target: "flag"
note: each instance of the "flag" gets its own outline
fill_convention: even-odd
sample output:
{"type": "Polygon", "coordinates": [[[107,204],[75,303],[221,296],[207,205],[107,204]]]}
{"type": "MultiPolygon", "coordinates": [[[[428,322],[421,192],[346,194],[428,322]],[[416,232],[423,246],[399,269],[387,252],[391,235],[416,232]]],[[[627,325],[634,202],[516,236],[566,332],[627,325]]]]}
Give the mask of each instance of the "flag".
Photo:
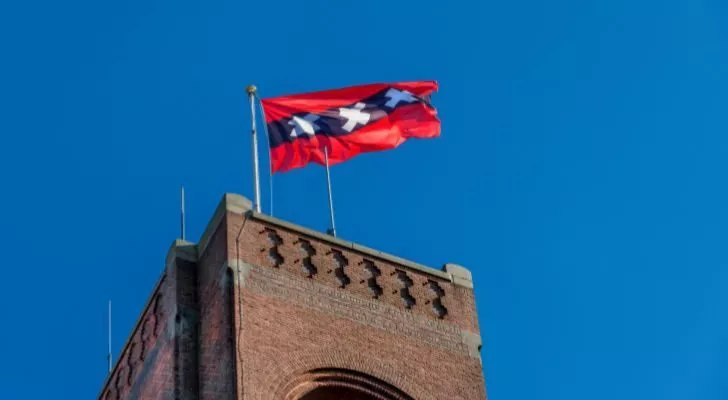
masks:
{"type": "Polygon", "coordinates": [[[372,84],[325,91],[272,98],[262,100],[271,151],[271,164],[273,172],[281,172],[304,166],[310,162],[325,165],[324,147],[328,152],[330,166],[345,161],[359,154],[395,148],[410,138],[431,138],[440,136],[440,125],[435,108],[430,103],[429,96],[439,88],[434,80],[385,84],[372,84]]]}

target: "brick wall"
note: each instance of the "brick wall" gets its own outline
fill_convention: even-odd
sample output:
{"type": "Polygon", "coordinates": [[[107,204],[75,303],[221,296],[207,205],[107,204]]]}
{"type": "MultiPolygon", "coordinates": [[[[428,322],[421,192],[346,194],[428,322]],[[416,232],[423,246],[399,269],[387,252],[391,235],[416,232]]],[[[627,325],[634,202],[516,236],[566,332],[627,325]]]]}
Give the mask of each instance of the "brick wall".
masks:
{"type": "Polygon", "coordinates": [[[297,378],[313,370],[334,369],[357,371],[393,385],[416,399],[485,399],[485,394],[479,357],[468,341],[468,333],[479,335],[472,289],[454,284],[439,274],[430,274],[395,263],[293,230],[233,213],[228,213],[228,237],[240,235],[240,240],[229,240],[231,267],[238,276],[235,301],[241,305],[235,327],[241,332],[241,343],[237,351],[242,375],[239,396],[247,400],[284,399],[297,384],[297,378]]]}
{"type": "Polygon", "coordinates": [[[199,370],[200,392],[200,399],[212,400],[235,399],[235,364],[233,360],[232,311],[232,288],[231,275],[227,265],[227,244],[226,221],[222,220],[212,235],[211,239],[200,260],[199,277],[200,317],[200,366],[199,370]]]}
{"type": "Polygon", "coordinates": [[[326,400],[345,395],[352,399],[378,398],[400,400],[481,400],[486,399],[479,354],[480,338],[470,275],[463,267],[447,265],[445,271],[435,270],[252,212],[248,201],[238,196],[226,195],[197,246],[177,241],[170,250],[163,275],[101,393],[99,399],[165,399],[326,400]]]}

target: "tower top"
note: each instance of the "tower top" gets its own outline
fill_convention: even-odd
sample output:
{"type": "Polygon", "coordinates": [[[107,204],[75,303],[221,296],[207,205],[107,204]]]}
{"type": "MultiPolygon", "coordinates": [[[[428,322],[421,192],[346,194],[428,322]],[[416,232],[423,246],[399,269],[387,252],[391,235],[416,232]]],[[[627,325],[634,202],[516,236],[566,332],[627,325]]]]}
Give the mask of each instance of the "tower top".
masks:
{"type": "Polygon", "coordinates": [[[317,400],[335,398],[421,400],[486,400],[480,353],[481,340],[470,271],[451,263],[439,270],[256,212],[250,200],[237,194],[225,194],[197,244],[175,239],[168,252],[162,274],[102,390],[99,400],[128,400],[142,398],[173,397],[180,392],[200,400],[218,398],[222,392],[231,399],[278,400],[317,400]]]}

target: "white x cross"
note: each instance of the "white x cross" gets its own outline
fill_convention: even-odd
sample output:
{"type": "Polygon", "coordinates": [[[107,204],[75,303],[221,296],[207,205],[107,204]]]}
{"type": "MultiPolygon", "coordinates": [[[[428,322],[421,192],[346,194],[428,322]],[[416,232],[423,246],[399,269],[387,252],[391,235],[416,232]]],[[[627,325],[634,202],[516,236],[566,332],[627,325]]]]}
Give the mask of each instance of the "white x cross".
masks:
{"type": "Polygon", "coordinates": [[[357,124],[364,125],[369,122],[371,115],[368,113],[361,111],[366,107],[365,103],[358,102],[351,108],[339,108],[339,115],[342,117],[347,119],[347,121],[342,128],[348,132],[350,132],[355,128],[357,124]]]}
{"type": "Polygon", "coordinates": [[[390,88],[384,95],[389,99],[385,104],[388,108],[395,108],[400,102],[411,103],[417,100],[417,98],[407,91],[402,90],[402,91],[394,88],[390,88]]]}
{"type": "Polygon", "coordinates": [[[302,118],[297,116],[293,116],[291,121],[288,122],[288,124],[294,126],[289,136],[294,139],[303,133],[309,136],[313,136],[320,127],[314,122],[320,118],[320,116],[313,114],[308,114],[302,118]]]}

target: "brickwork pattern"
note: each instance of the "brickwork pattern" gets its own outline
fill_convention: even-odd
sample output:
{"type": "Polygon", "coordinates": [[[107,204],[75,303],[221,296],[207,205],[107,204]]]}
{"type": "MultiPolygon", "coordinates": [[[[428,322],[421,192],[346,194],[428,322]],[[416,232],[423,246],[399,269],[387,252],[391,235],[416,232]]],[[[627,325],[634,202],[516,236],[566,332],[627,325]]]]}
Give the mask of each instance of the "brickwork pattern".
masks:
{"type": "Polygon", "coordinates": [[[173,338],[174,348],[174,375],[175,379],[174,390],[175,399],[182,400],[196,400],[198,395],[198,353],[197,348],[199,315],[198,311],[197,280],[197,264],[182,260],[177,260],[169,272],[175,283],[175,303],[176,307],[173,338]]]}
{"type": "Polygon", "coordinates": [[[479,358],[472,356],[463,340],[463,331],[478,333],[472,290],[456,285],[439,277],[340,247],[275,226],[233,214],[228,214],[229,257],[232,269],[239,274],[234,292],[236,330],[242,339],[236,349],[238,364],[238,398],[247,400],[316,399],[315,395],[306,398],[305,381],[312,371],[335,368],[367,374],[390,384],[417,400],[485,400],[485,391],[479,358]]]}
{"type": "Polygon", "coordinates": [[[457,354],[399,334],[357,323],[347,319],[325,314],[299,306],[287,301],[257,293],[246,286],[257,277],[252,273],[247,279],[243,291],[243,340],[240,349],[244,366],[244,400],[273,400],[284,399],[290,389],[288,383],[313,370],[324,368],[338,368],[362,372],[394,385],[417,400],[481,400],[485,398],[479,361],[463,353],[457,354]]]}
{"type": "Polygon", "coordinates": [[[230,272],[227,266],[227,239],[226,224],[223,219],[221,225],[212,237],[204,253],[200,257],[198,273],[198,291],[200,300],[199,365],[200,399],[209,400],[235,399],[235,364],[233,358],[232,301],[232,284],[230,272]]]}
{"type": "Polygon", "coordinates": [[[370,400],[374,399],[381,400],[414,400],[410,396],[394,386],[369,375],[347,370],[334,368],[324,368],[313,370],[299,376],[288,384],[283,399],[288,400],[370,400]]]}
{"type": "Polygon", "coordinates": [[[300,277],[310,279],[330,287],[343,288],[354,295],[375,299],[382,303],[405,309],[409,308],[415,314],[452,323],[469,332],[479,332],[472,290],[455,285],[446,280],[385,261],[364,255],[317,240],[254,220],[246,220],[242,215],[229,213],[228,217],[229,259],[285,271],[300,277]],[[378,273],[372,276],[373,267],[378,273]],[[234,240],[240,233],[240,240],[234,240]],[[312,268],[317,272],[311,275],[312,268]]]}

